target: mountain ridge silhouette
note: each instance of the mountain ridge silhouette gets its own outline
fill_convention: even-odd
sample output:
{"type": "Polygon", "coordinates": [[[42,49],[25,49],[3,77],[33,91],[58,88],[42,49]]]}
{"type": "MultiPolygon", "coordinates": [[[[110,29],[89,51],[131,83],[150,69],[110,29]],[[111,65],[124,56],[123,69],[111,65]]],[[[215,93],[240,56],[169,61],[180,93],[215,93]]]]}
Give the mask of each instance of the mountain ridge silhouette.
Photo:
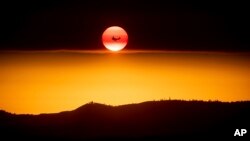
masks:
{"type": "Polygon", "coordinates": [[[159,139],[180,136],[219,136],[230,137],[234,135],[235,128],[249,128],[249,121],[250,117],[248,113],[250,108],[250,101],[229,102],[211,101],[199,101],[169,100],[164,100],[160,101],[150,101],[134,104],[130,104],[117,106],[113,106],[91,102],[79,107],[71,111],[65,111],[57,113],[33,115],[25,114],[13,114],[0,110],[0,129],[1,137],[11,134],[19,137],[22,139],[32,138],[41,139],[68,139],[72,140],[87,139],[95,140],[104,139],[144,139],[148,138],[155,139],[159,139]]]}

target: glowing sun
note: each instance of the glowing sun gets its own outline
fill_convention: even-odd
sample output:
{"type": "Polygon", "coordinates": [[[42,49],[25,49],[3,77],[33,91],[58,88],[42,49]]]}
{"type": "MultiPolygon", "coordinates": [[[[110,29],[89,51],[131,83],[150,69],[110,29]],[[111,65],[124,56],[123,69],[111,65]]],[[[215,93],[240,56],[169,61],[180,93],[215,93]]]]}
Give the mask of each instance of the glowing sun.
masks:
{"type": "Polygon", "coordinates": [[[128,36],[125,30],[122,28],[118,26],[113,26],[108,28],[103,32],[102,37],[102,41],[105,47],[110,50],[113,51],[117,51],[121,50],[127,45],[128,41],[128,36]]]}

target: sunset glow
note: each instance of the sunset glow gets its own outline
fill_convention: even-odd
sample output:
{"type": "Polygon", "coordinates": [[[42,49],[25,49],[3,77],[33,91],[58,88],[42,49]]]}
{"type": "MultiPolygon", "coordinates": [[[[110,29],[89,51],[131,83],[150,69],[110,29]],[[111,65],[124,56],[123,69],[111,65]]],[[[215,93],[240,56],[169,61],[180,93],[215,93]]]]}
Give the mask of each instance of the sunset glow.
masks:
{"type": "Polygon", "coordinates": [[[96,52],[91,53],[77,52],[47,52],[9,52],[1,53],[0,63],[1,67],[0,72],[0,108],[10,112],[21,113],[47,113],[71,110],[91,101],[114,105],[142,102],[150,100],[170,99],[182,99],[189,100],[193,99],[202,100],[216,100],[227,101],[250,100],[250,93],[249,89],[250,79],[250,67],[249,60],[243,56],[232,54],[173,53],[161,52],[155,53],[151,52],[115,54],[96,52]]]}

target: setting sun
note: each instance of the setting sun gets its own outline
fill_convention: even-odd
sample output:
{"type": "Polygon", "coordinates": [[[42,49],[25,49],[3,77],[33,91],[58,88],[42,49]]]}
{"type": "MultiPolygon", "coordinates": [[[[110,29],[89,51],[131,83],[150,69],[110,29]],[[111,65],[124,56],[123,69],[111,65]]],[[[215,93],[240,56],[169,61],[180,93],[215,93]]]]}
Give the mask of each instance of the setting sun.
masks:
{"type": "Polygon", "coordinates": [[[103,33],[102,37],[102,41],[105,47],[110,50],[113,51],[118,51],[123,49],[127,44],[128,40],[128,36],[126,32],[123,28],[117,26],[114,26],[107,28],[103,33]]]}

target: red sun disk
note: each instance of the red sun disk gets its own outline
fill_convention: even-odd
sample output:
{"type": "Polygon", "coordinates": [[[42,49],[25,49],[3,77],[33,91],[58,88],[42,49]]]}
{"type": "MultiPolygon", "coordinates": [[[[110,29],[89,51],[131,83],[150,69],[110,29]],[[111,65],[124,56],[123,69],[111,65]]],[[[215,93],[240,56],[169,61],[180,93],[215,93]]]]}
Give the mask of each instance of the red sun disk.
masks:
{"type": "Polygon", "coordinates": [[[116,26],[113,26],[108,28],[103,32],[102,39],[103,43],[106,48],[112,51],[118,51],[124,48],[127,44],[128,40],[128,36],[125,30],[120,27],[116,26]]]}

